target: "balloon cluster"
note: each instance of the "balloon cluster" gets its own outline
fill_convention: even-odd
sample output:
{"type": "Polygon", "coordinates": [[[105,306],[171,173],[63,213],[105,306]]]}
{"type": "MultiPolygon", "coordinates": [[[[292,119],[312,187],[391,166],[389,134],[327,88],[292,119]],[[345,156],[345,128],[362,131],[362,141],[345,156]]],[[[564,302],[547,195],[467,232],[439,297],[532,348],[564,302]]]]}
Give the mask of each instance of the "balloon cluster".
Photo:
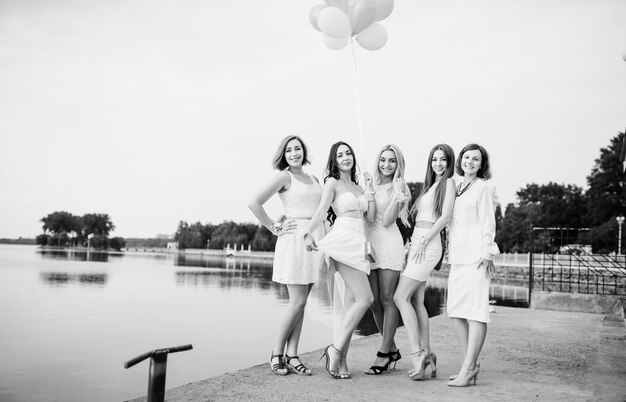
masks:
{"type": "Polygon", "coordinates": [[[324,4],[319,4],[313,7],[309,14],[309,19],[312,26],[323,34],[324,45],[333,50],[341,50],[354,38],[362,48],[372,51],[378,50],[384,46],[387,40],[387,32],[383,25],[377,22],[386,18],[391,14],[394,4],[393,0],[324,0],[324,4]]]}

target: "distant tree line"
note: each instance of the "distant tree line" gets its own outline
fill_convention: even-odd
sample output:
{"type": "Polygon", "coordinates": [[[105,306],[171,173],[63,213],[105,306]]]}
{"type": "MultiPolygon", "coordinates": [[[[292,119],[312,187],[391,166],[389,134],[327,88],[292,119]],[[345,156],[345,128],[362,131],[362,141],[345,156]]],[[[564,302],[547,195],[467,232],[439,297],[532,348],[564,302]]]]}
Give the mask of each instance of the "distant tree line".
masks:
{"type": "MultiPolygon", "coordinates": [[[[503,217],[497,213],[497,226],[496,241],[503,252],[526,252],[530,251],[531,229],[535,227],[593,228],[587,241],[591,242],[595,252],[615,252],[617,228],[616,217],[626,213],[626,175],[620,162],[620,153],[624,144],[626,133],[620,133],[614,137],[606,148],[601,148],[600,153],[587,179],[588,188],[585,192],[581,187],[550,182],[546,184],[528,184],[517,192],[517,202],[508,204],[503,217]]],[[[552,161],[546,161],[545,168],[552,169],[552,161]]]]}
{"type": "Polygon", "coordinates": [[[17,239],[0,238],[0,244],[6,244],[25,245],[35,245],[36,243],[36,239],[32,238],[24,238],[20,237],[17,239]]]}
{"type": "Polygon", "coordinates": [[[44,217],[40,220],[43,224],[43,234],[36,237],[36,243],[44,246],[75,247],[80,246],[104,249],[112,248],[116,250],[121,250],[125,245],[124,239],[120,237],[109,238],[109,233],[115,229],[115,226],[107,214],[93,213],[89,213],[82,216],[77,216],[65,211],[56,211],[44,217]]]}

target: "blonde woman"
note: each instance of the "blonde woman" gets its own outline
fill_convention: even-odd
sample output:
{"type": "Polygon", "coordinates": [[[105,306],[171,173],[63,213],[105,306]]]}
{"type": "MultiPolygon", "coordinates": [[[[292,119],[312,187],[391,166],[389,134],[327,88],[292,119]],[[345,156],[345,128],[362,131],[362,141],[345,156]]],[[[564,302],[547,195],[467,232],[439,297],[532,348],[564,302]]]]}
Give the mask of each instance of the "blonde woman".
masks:
{"type": "Polygon", "coordinates": [[[409,339],[413,367],[409,375],[411,380],[419,380],[424,378],[426,368],[430,365],[431,377],[436,377],[436,355],[431,351],[429,339],[429,318],[424,303],[426,283],[430,273],[440,260],[443,251],[440,234],[450,220],[455,199],[454,166],[454,152],[448,144],[439,144],[430,149],[423,189],[414,204],[412,210],[415,215],[415,227],[412,236],[407,265],[400,279],[394,298],[403,320],[409,339]]]}
{"type": "Polygon", "coordinates": [[[382,341],[373,364],[365,374],[377,375],[389,370],[401,357],[400,351],[396,346],[394,338],[399,318],[399,313],[393,299],[401,272],[404,267],[404,241],[395,220],[399,217],[405,226],[409,226],[408,207],[408,202],[410,198],[410,191],[404,180],[405,161],[401,151],[396,145],[390,144],[382,147],[378,154],[374,171],[373,184],[375,195],[376,215],[374,221],[371,225],[366,225],[366,235],[376,252],[376,261],[370,265],[371,272],[368,278],[375,302],[370,307],[377,327],[382,336],[382,341]]]}
{"type": "MultiPolygon", "coordinates": [[[[311,370],[300,361],[297,351],[303,324],[305,306],[312,286],[317,280],[319,268],[323,262],[323,256],[319,253],[312,253],[305,250],[303,235],[306,225],[318,205],[321,198],[322,190],[317,178],[304,172],[303,165],[309,164],[307,146],[299,136],[291,135],[282,140],[273,158],[273,167],[280,172],[263,187],[250,202],[249,207],[258,220],[278,238],[276,243],[273,267],[273,281],[286,285],[289,295],[289,304],[278,325],[278,332],[270,360],[271,371],[279,375],[285,375],[290,372],[302,375],[311,375],[311,370]],[[268,215],[263,206],[274,194],[278,194],[285,210],[286,218],[285,222],[274,222],[268,215]]],[[[323,228],[310,233],[318,239],[324,234],[323,228]]]]}

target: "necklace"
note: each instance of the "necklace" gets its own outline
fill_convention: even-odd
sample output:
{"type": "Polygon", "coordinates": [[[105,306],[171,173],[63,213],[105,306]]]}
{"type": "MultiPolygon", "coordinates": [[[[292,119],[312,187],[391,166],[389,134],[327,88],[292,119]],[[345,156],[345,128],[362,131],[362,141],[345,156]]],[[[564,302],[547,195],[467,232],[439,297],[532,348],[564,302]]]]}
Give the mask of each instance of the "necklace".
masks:
{"type": "Polygon", "coordinates": [[[463,183],[459,184],[459,186],[457,189],[457,197],[461,196],[464,192],[466,192],[469,187],[474,183],[476,179],[474,179],[471,181],[463,187],[463,183]]]}

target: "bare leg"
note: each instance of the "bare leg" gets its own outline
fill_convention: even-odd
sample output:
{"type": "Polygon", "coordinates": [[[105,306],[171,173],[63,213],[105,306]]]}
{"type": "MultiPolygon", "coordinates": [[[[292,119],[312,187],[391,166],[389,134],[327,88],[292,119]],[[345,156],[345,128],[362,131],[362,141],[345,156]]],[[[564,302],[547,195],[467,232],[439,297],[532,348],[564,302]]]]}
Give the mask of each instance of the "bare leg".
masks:
{"type": "MultiPolygon", "coordinates": [[[[296,328],[298,341],[302,326],[303,313],[307,300],[308,295],[310,291],[310,285],[286,285],[290,296],[289,302],[286,310],[283,314],[279,322],[277,338],[273,351],[274,354],[282,354],[285,352],[287,343],[291,338],[296,328]]],[[[297,350],[298,342],[295,342],[292,350],[286,350],[297,355],[297,350]]]]}
{"type": "MultiPolygon", "coordinates": [[[[370,308],[372,311],[377,326],[382,336],[382,342],[378,352],[386,354],[392,351],[398,351],[394,338],[398,323],[399,312],[393,300],[393,296],[397,287],[400,272],[386,269],[378,269],[371,272],[368,277],[374,296],[375,301],[370,308]]],[[[383,357],[377,356],[372,366],[383,367],[391,361],[391,357],[383,357]]],[[[365,372],[372,374],[376,373],[371,369],[365,372]]]]}
{"type": "Polygon", "coordinates": [[[426,282],[419,282],[417,290],[415,293],[416,298],[414,307],[415,309],[418,324],[419,336],[419,343],[427,355],[431,352],[430,348],[429,333],[429,316],[424,304],[424,299],[426,286],[426,282]]]}
{"type": "Polygon", "coordinates": [[[469,327],[467,347],[467,350],[464,356],[464,361],[459,374],[467,373],[475,367],[477,361],[485,340],[487,332],[487,324],[482,322],[468,320],[469,327]]]}
{"type": "Polygon", "coordinates": [[[354,331],[365,313],[373,301],[373,296],[365,273],[344,264],[336,262],[337,269],[341,275],[347,287],[354,297],[354,302],[344,313],[339,329],[335,338],[335,347],[339,350],[344,350],[348,345],[354,331]]]}
{"type": "Polygon", "coordinates": [[[420,340],[418,326],[418,322],[415,310],[411,302],[414,293],[415,293],[421,282],[409,278],[405,276],[401,276],[395,293],[393,299],[401,315],[408,335],[411,353],[415,353],[423,349],[420,340]]]}

